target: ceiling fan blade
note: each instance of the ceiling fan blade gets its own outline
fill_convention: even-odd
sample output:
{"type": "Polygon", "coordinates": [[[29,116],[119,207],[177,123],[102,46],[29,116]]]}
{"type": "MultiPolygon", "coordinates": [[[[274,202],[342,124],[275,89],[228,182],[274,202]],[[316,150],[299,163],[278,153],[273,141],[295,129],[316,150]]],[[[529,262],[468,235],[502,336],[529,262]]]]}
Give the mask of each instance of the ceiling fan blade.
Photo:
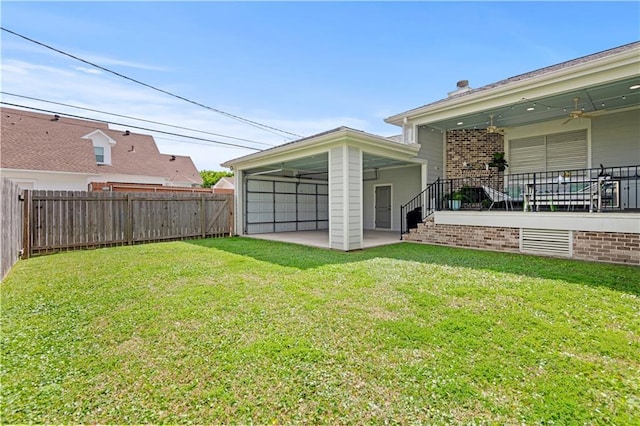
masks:
{"type": "Polygon", "coordinates": [[[562,125],[564,125],[568,123],[572,120],[574,119],[572,118],[567,119],[564,123],[563,121],[562,125]]]}

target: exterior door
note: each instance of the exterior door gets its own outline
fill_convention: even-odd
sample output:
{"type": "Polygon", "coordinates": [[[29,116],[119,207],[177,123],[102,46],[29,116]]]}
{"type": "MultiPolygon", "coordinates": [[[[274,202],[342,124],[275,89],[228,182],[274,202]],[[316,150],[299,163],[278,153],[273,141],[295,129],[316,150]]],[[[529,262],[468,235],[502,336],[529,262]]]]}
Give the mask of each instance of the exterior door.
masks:
{"type": "Polygon", "coordinates": [[[375,225],[376,229],[391,229],[391,185],[386,186],[375,186],[375,225]]]}

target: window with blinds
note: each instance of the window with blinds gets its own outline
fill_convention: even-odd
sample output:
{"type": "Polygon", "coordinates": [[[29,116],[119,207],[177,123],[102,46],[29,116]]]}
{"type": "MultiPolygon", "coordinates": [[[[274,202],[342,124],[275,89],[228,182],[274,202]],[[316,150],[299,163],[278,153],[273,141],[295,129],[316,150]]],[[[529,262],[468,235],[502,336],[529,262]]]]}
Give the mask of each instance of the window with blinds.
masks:
{"type": "Polygon", "coordinates": [[[510,140],[510,149],[509,170],[510,174],[565,170],[586,168],[588,163],[587,130],[581,130],[572,132],[510,140]]]}

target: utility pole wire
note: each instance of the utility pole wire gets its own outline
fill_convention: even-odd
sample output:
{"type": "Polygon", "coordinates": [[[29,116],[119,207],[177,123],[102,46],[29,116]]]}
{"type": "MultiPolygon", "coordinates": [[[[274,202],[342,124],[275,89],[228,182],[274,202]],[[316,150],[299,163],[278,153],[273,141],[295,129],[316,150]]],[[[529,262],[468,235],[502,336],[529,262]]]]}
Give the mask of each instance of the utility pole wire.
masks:
{"type": "Polygon", "coordinates": [[[96,64],[38,41],[25,36],[10,30],[4,27],[0,26],[1,30],[61,54],[91,66],[151,89],[195,105],[212,111],[225,116],[242,122],[274,134],[275,131],[293,136],[299,138],[303,137],[302,136],[250,120],[244,118],[203,104],[165,90],[140,81],[96,64]]]}
{"type": "Polygon", "coordinates": [[[47,103],[93,112],[124,118],[170,127],[212,135],[251,143],[273,147],[274,145],[262,142],[241,138],[205,131],[174,125],[164,123],[120,114],[103,111],[69,104],[46,100],[28,96],[20,95],[12,93],[0,91],[0,94],[2,94],[27,99],[47,103]]]}
{"type": "Polygon", "coordinates": [[[96,119],[60,112],[22,105],[10,103],[4,101],[0,101],[1,104],[42,112],[90,121],[97,122],[101,122],[107,124],[112,124],[120,126],[133,128],[141,130],[164,134],[174,136],[197,140],[203,141],[215,144],[219,144],[229,146],[258,151],[263,151],[260,149],[232,143],[186,135],[153,129],[127,124],[104,120],[96,119]]]}

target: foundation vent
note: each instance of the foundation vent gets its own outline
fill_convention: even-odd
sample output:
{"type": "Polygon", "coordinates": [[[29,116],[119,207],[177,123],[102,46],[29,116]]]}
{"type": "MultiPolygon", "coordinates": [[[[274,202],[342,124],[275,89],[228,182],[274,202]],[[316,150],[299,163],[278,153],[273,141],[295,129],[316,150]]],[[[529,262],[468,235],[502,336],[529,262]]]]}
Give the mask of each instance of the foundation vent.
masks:
{"type": "Polygon", "coordinates": [[[540,229],[522,228],[520,232],[520,251],[526,253],[554,256],[572,257],[572,231],[568,230],[556,230],[540,229]]]}

